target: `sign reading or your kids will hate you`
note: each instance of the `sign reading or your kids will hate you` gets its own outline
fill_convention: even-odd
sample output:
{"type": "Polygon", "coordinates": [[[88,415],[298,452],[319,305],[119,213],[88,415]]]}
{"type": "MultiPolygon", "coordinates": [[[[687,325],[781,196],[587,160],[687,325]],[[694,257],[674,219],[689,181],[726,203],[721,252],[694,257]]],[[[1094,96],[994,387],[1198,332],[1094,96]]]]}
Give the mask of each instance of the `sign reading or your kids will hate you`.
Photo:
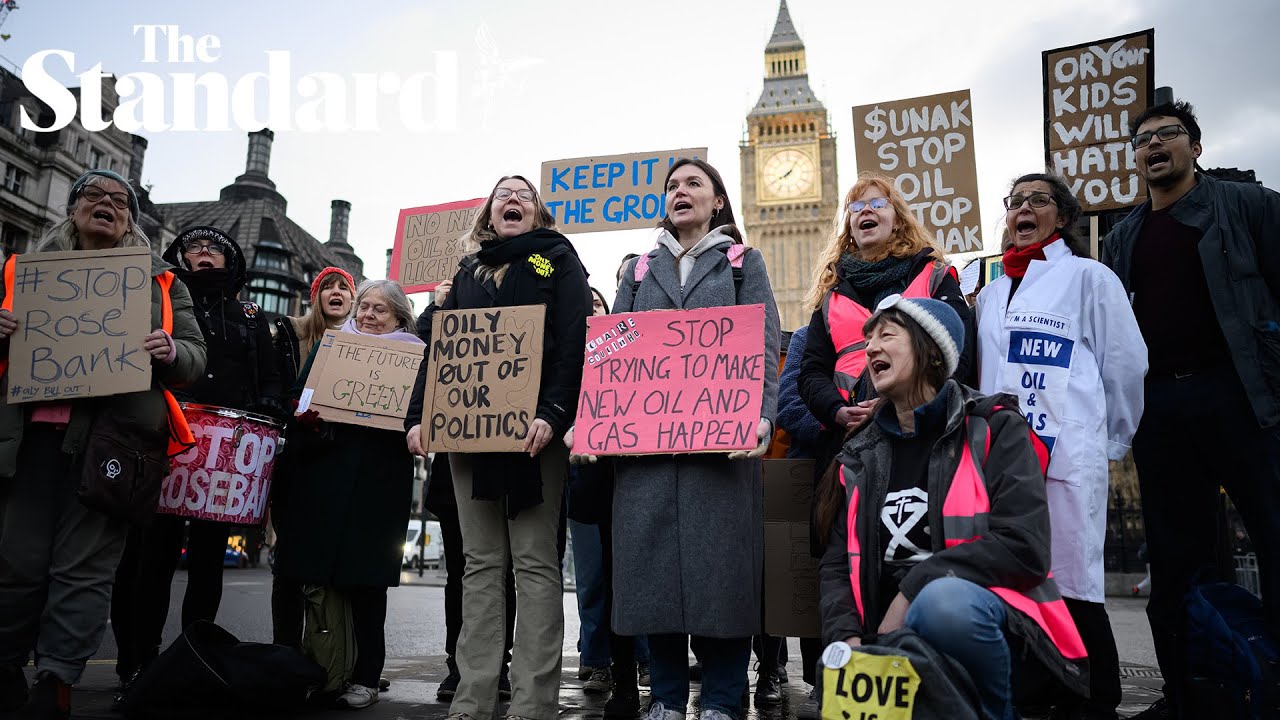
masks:
{"type": "Polygon", "coordinates": [[[109,250],[35,253],[15,257],[12,311],[19,324],[10,341],[7,403],[58,401],[142,391],[151,387],[151,357],[143,348],[145,336],[152,331],[152,262],[149,247],[134,247],[109,250]]]}
{"type": "Polygon", "coordinates": [[[1152,101],[1154,90],[1154,29],[1043,52],[1046,165],[1065,178],[1085,212],[1097,212],[1134,206],[1146,201],[1147,189],[1137,172],[1136,155],[1130,143],[1130,121],[1144,111],[1152,101]]]}
{"type": "Polygon", "coordinates": [[[428,452],[520,452],[536,414],[542,376],[543,340],[546,310],[544,305],[498,307],[476,310],[437,311],[433,316],[423,417],[421,422],[422,444],[428,452]]]}
{"type": "Polygon", "coordinates": [[[403,423],[423,354],[423,345],[383,339],[373,335],[364,335],[328,330],[322,338],[298,404],[297,413],[315,410],[323,420],[383,429],[403,430],[403,423]]]}
{"type": "Polygon", "coordinates": [[[968,89],[955,92],[855,107],[853,111],[854,144],[859,172],[874,172],[890,177],[914,214],[947,253],[982,250],[981,222],[977,204],[978,192],[970,94],[968,89]]]}
{"type": "Polygon", "coordinates": [[[707,159],[706,147],[609,156],[566,159],[543,163],[541,173],[541,194],[560,231],[567,234],[655,227],[666,214],[664,181],[669,168],[679,158],[707,159]]]}
{"type": "Polygon", "coordinates": [[[764,364],[764,306],[759,304],[680,311],[659,311],[588,317],[588,339],[572,452],[593,455],[630,455],[696,452],[725,452],[755,448],[763,398],[764,364]]]}
{"type": "Polygon", "coordinates": [[[440,282],[452,279],[456,273],[461,259],[476,250],[466,240],[476,216],[485,202],[484,198],[400,210],[390,266],[390,278],[399,282],[407,293],[433,290],[440,282]]]}

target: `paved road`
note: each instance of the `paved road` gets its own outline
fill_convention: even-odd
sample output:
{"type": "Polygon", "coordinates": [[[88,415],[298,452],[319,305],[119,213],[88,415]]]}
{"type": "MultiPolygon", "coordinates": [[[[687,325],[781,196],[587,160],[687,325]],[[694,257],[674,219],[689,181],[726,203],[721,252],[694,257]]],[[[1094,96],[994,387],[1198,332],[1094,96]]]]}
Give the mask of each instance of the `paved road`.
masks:
{"type": "MultiPolygon", "coordinates": [[[[388,660],[385,674],[393,681],[392,690],[382,696],[383,701],[361,714],[368,718],[424,718],[443,720],[449,707],[434,701],[435,689],[444,675],[443,662],[444,629],[442,579],[429,569],[421,581],[414,573],[406,573],[401,587],[390,590],[386,631],[388,660]]],[[[1125,676],[1125,703],[1121,708],[1122,717],[1130,715],[1152,702],[1159,684],[1150,635],[1144,612],[1145,599],[1113,598],[1108,604],[1125,676]]],[[[270,642],[270,571],[263,569],[227,570],[219,623],[245,641],[270,642]]],[[[73,696],[75,718],[120,718],[110,712],[116,648],[110,631],[73,696]]],[[[578,662],[575,647],[579,626],[574,595],[566,593],[565,600],[564,680],[561,690],[561,718],[599,719],[604,700],[588,699],[582,694],[576,672],[578,662]]],[[[787,685],[788,701],[780,708],[751,712],[752,719],[790,720],[807,689],[798,679],[798,666],[790,666],[797,679],[787,685]]],[[[165,641],[166,645],[179,634],[177,614],[185,588],[185,573],[180,571],[175,578],[165,641]]],[[[308,718],[351,718],[350,712],[317,711],[304,715],[308,718]]],[[[799,658],[798,643],[791,641],[792,658],[799,658]]],[[[689,711],[697,711],[695,690],[689,711]]]]}

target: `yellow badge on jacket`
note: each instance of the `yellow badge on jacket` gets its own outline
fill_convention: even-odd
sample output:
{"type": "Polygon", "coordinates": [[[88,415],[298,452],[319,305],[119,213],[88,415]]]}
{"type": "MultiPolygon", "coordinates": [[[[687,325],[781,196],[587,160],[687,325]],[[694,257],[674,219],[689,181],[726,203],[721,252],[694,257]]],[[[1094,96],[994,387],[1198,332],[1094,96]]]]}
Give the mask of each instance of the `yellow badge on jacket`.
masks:
{"type": "Polygon", "coordinates": [[[528,262],[536,273],[542,277],[550,277],[554,271],[554,267],[551,262],[539,254],[535,253],[528,256],[528,262]]]}
{"type": "Polygon", "coordinates": [[[837,668],[823,667],[823,693],[821,711],[822,720],[912,720],[914,699],[919,688],[920,678],[908,658],[901,656],[867,654],[854,650],[846,665],[837,668]]]}

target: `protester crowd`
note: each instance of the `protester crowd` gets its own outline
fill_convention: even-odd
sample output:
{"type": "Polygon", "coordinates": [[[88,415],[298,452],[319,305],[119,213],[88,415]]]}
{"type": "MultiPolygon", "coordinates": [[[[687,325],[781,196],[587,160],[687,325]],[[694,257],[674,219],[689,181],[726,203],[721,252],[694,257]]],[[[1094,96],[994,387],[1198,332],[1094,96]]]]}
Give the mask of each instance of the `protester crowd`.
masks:
{"type": "MultiPolygon", "coordinates": [[[[973,717],[1115,718],[1120,699],[1120,663],[1103,596],[1109,462],[1133,453],[1142,492],[1152,592],[1148,611],[1165,693],[1142,717],[1196,717],[1183,598],[1215,565],[1218,487],[1230,494],[1257,552],[1267,633],[1280,638],[1280,435],[1280,249],[1280,195],[1259,185],[1218,181],[1200,171],[1201,132],[1190,104],[1151,107],[1133,119],[1131,145],[1150,197],[1104,238],[1101,262],[1075,230],[1082,209],[1062,177],[1033,171],[1014,180],[1005,199],[1003,273],[967,305],[956,272],[890,179],[867,174],[850,187],[812,275],[808,325],[783,332],[763,255],[745,244],[720,173],[703,160],[680,159],[666,172],[665,209],[654,249],[623,259],[611,309],[530,181],[516,174],[498,180],[468,235],[475,248],[419,317],[394,280],[356,281],[342,269],[326,268],[314,277],[306,315],[267,321],[255,304],[238,300],[246,278],[245,252],[225,228],[187,227],[152,264],[150,333],[143,342],[154,376],[150,390],[77,400],[0,405],[0,712],[27,719],[69,717],[70,693],[112,621],[123,699],[157,662],[173,574],[183,556],[189,571],[182,626],[216,620],[229,524],[166,514],[136,523],[137,510],[96,496],[103,443],[127,447],[139,458],[126,481],[155,484],[168,459],[194,444],[181,413],[203,409],[287,430],[288,448],[277,457],[269,506],[276,553],[271,604],[274,644],[316,654],[310,625],[330,616],[347,620],[346,661],[325,665],[324,701],[354,709],[373,705],[383,690],[387,588],[398,585],[416,455],[426,459],[421,424],[430,367],[422,362],[401,431],[324,421],[307,403],[303,388],[327,329],[430,347],[435,312],[545,305],[540,388],[521,452],[435,453],[424,505],[441,520],[447,559],[447,675],[437,694],[457,720],[557,718],[564,628],[561,569],[568,534],[577,558],[583,691],[608,697],[605,717],[680,720],[698,679],[703,720],[740,719],[751,701],[748,674],[755,647],[757,708],[779,705],[787,677],[785,639],[763,635],[762,461],[766,456],[814,460],[811,554],[820,568],[821,639],[802,639],[802,678],[812,689],[798,716],[818,717],[820,655],[877,646],[930,653],[968,688],[973,717]],[[764,307],[763,397],[750,451],[635,456],[571,454],[589,315],[758,305],[764,307]],[[23,669],[34,655],[33,685],[23,669]]],[[[49,230],[34,253],[148,246],[134,189],[116,173],[92,169],[71,186],[64,218],[49,230]]],[[[9,339],[18,331],[12,257],[6,259],[0,326],[0,366],[7,370],[9,339]]]]}

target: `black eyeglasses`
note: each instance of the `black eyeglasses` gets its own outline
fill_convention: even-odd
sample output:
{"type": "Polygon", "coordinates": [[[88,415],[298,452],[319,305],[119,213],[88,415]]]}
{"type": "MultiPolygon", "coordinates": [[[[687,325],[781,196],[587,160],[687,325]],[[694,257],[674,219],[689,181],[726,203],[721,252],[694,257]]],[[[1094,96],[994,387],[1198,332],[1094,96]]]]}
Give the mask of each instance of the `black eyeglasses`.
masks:
{"type": "Polygon", "coordinates": [[[494,191],[494,199],[500,202],[505,201],[511,197],[513,192],[519,200],[523,202],[533,202],[534,198],[534,194],[532,190],[527,189],[514,191],[508,188],[499,188],[494,191]]]}
{"type": "Polygon", "coordinates": [[[1149,131],[1136,134],[1130,140],[1131,144],[1134,149],[1139,149],[1148,145],[1153,137],[1157,137],[1163,142],[1170,142],[1176,138],[1181,134],[1190,134],[1185,128],[1179,125],[1169,125],[1160,127],[1153,131],[1149,131]]]}
{"type": "Polygon", "coordinates": [[[850,214],[855,214],[860,212],[868,206],[874,209],[883,209],[889,205],[888,199],[883,197],[876,197],[867,201],[859,200],[851,202],[848,206],[848,210],[850,214]]]}
{"type": "Polygon", "coordinates": [[[96,186],[88,185],[80,190],[80,196],[92,204],[102,200],[105,197],[109,197],[112,205],[116,208],[121,210],[125,210],[130,208],[129,196],[125,193],[115,192],[108,192],[96,186]]]}
{"type": "Polygon", "coordinates": [[[1050,194],[1042,192],[1035,192],[1024,196],[1016,194],[1007,197],[1002,200],[1007,210],[1015,210],[1021,208],[1024,203],[1029,203],[1032,208],[1042,208],[1056,201],[1050,194]]]}
{"type": "Polygon", "coordinates": [[[199,255],[204,252],[212,256],[222,256],[226,249],[220,244],[211,244],[207,245],[196,243],[187,243],[183,245],[183,253],[199,255]]]}

